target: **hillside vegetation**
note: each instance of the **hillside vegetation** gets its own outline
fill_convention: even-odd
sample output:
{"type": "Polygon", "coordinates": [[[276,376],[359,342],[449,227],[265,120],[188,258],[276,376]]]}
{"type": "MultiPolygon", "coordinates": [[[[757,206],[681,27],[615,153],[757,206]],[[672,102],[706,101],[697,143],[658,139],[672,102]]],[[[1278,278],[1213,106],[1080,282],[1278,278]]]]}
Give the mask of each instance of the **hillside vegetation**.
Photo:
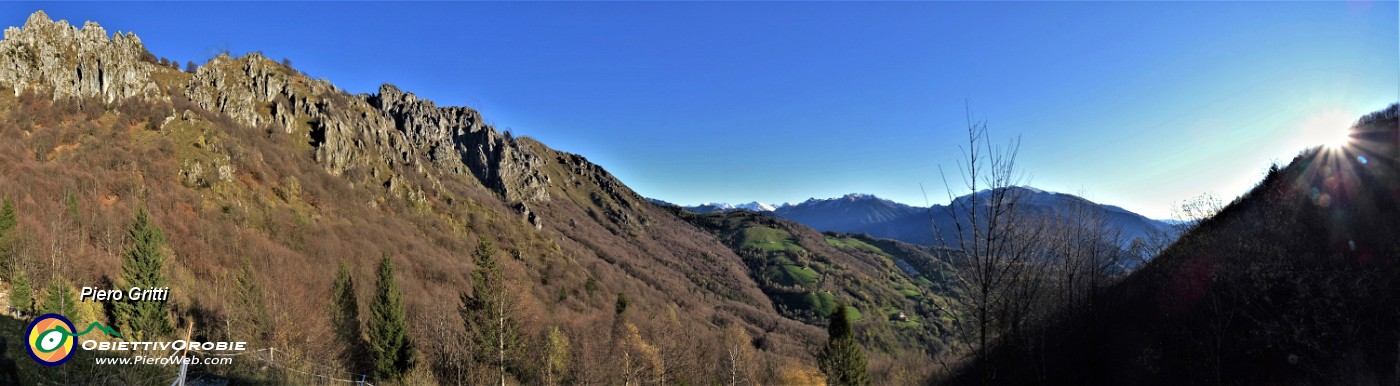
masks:
{"type": "MultiPolygon", "coordinates": [[[[933,369],[927,365],[949,345],[948,296],[956,296],[949,278],[955,273],[952,267],[923,248],[896,241],[841,234],[823,234],[791,221],[756,212],[736,211],[695,214],[671,206],[676,213],[710,233],[744,259],[750,276],[784,316],[813,324],[826,320],[839,305],[849,305],[848,314],[861,328],[857,331],[868,350],[900,358],[901,371],[926,375],[933,369]]],[[[914,382],[913,377],[901,381],[914,382]]]]}
{"type": "Polygon", "coordinates": [[[1195,227],[1140,270],[1096,296],[1095,306],[1070,313],[1065,311],[1030,330],[1002,338],[985,361],[967,363],[944,384],[1181,385],[1287,384],[1292,385],[1386,385],[1400,382],[1400,238],[1400,168],[1399,106],[1363,117],[1352,130],[1352,143],[1340,148],[1315,148],[1304,152],[1287,165],[1273,170],[1253,189],[1195,227]]]}
{"type": "MultiPolygon", "coordinates": [[[[79,28],[38,13],[0,40],[0,195],[14,203],[17,225],[5,233],[1,290],[32,295],[34,302],[9,306],[23,316],[57,299],[38,288],[120,287],[129,231],[139,210],[150,212],[150,222],[163,231],[161,274],[171,286],[169,324],[199,340],[243,340],[255,348],[276,350],[277,366],[262,366],[250,357],[232,366],[196,366],[192,371],[245,384],[310,384],[319,376],[357,380],[362,373],[379,382],[466,384],[500,381],[527,384],[715,384],[723,381],[770,384],[822,383],[814,354],[826,339],[824,314],[839,302],[853,305],[873,316],[890,307],[915,312],[936,296],[875,254],[842,252],[813,231],[786,223],[719,239],[668,209],[650,203],[586,158],[490,127],[475,109],[438,106],[387,84],[374,94],[351,95],[260,54],[222,56],[184,69],[148,52],[133,33],[109,35],[94,22],[79,28]],[[369,363],[385,356],[376,341],[405,322],[409,345],[397,344],[389,367],[369,363]],[[803,307],[790,307],[770,290],[781,287],[811,295],[803,307]],[[482,312],[512,321],[495,332],[480,328],[482,312]],[[790,256],[770,270],[754,264],[759,253],[790,256]],[[500,352],[485,352],[491,334],[512,337],[500,352]],[[912,298],[872,281],[898,278],[912,298]],[[379,317],[401,303],[405,318],[379,317]],[[17,276],[34,283],[22,292],[17,276]]],[[[909,383],[925,370],[894,362],[931,356],[922,342],[938,342],[935,323],[895,326],[882,317],[867,316],[854,324],[862,344],[871,347],[871,378],[878,383],[909,383]]],[[[146,370],[171,378],[174,368],[89,371],[85,366],[49,371],[25,364],[25,384],[143,383],[146,370]]],[[[116,323],[121,316],[100,308],[78,319],[116,323]]],[[[9,342],[21,340],[4,329],[9,342]]]]}

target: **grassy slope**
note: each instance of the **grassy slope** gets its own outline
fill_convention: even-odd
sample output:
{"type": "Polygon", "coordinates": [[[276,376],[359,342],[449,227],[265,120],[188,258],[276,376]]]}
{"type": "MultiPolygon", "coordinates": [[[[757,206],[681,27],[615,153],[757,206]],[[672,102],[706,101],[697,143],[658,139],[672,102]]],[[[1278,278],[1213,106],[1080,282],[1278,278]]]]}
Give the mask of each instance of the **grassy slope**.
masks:
{"type": "Polygon", "coordinates": [[[815,324],[821,324],[837,303],[853,305],[859,312],[857,327],[862,330],[868,348],[881,352],[895,352],[942,346],[946,337],[941,329],[946,322],[936,309],[946,304],[941,290],[919,272],[906,272],[896,264],[896,260],[911,259],[934,262],[934,258],[919,248],[904,244],[908,249],[886,251],[857,236],[822,234],[797,223],[751,212],[734,211],[708,214],[681,213],[692,222],[709,231],[744,257],[752,276],[786,315],[815,324]],[[903,310],[910,317],[905,321],[891,320],[890,316],[903,310]]]}

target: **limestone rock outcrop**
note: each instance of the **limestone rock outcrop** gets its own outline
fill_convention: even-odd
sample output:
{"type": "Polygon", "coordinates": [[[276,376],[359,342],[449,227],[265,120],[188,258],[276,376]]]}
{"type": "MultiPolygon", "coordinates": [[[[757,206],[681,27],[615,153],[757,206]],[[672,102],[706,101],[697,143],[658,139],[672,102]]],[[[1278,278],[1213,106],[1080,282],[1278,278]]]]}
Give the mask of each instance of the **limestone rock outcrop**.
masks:
{"type": "MultiPolygon", "coordinates": [[[[312,79],[287,66],[255,53],[236,58],[221,54],[198,68],[194,74],[185,74],[155,64],[137,36],[119,33],[109,37],[102,27],[89,21],[80,30],[63,21],[53,22],[43,11],[33,14],[23,28],[8,28],[0,42],[0,84],[11,85],[17,94],[31,87],[51,88],[55,97],[95,97],[108,103],[135,97],[172,103],[172,97],[185,99],[202,109],[225,116],[237,124],[303,137],[314,149],[314,158],[331,173],[341,176],[355,169],[393,189],[399,179],[381,174],[397,167],[431,175],[451,174],[468,175],[509,202],[537,202],[550,200],[549,185],[552,179],[543,169],[545,159],[524,142],[485,124],[478,111],[465,107],[442,107],[387,84],[375,94],[350,95],[323,80],[312,79]],[[167,70],[171,74],[158,83],[154,73],[167,70]]],[[[538,223],[529,212],[527,221],[538,223]]]]}
{"type": "Polygon", "coordinates": [[[23,28],[9,27],[4,32],[4,39],[0,41],[0,81],[9,84],[16,95],[31,87],[40,86],[52,87],[55,98],[76,97],[97,98],[108,103],[132,97],[168,100],[150,76],[156,65],[143,59],[149,56],[138,37],[130,33],[116,33],[109,37],[105,29],[93,22],[88,22],[80,29],[63,21],[53,22],[43,11],[31,14],[23,28]]]}
{"type": "Polygon", "coordinates": [[[403,92],[391,85],[383,85],[378,94],[364,97],[369,104],[393,119],[397,130],[405,135],[406,140],[423,151],[425,157],[442,167],[451,168],[462,163],[486,186],[496,191],[510,201],[542,201],[550,199],[546,188],[550,178],[539,170],[541,159],[523,147],[513,138],[485,124],[477,111],[464,107],[437,108],[433,102],[421,99],[410,93],[403,92]]]}
{"type": "Polygon", "coordinates": [[[380,159],[415,169],[427,166],[446,173],[461,174],[467,173],[509,201],[548,201],[548,177],[538,170],[540,158],[518,146],[516,140],[485,124],[477,111],[464,107],[438,107],[433,103],[389,85],[382,86],[377,94],[347,95],[324,81],[312,80],[256,53],[240,58],[219,57],[199,69],[186,88],[186,94],[192,102],[208,110],[224,113],[239,123],[255,127],[268,125],[293,134],[305,123],[318,160],[333,173],[342,174],[351,168],[368,165],[367,159],[380,159]]]}

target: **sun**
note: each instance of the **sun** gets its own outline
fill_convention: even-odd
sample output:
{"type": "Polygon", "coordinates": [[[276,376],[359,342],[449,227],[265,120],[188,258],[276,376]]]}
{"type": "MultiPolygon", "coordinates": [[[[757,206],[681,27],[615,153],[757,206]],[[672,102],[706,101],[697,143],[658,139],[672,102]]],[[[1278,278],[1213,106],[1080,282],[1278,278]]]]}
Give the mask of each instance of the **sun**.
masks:
{"type": "Polygon", "coordinates": [[[1345,148],[1352,142],[1351,131],[1355,116],[1340,109],[1329,109],[1315,113],[1304,121],[1302,130],[1303,140],[1310,146],[1322,145],[1326,149],[1336,150],[1345,148]]]}
{"type": "Polygon", "coordinates": [[[1334,130],[1336,133],[1330,133],[1323,139],[1323,146],[1329,149],[1340,149],[1345,147],[1350,144],[1352,139],[1350,127],[1338,130],[1334,130]]]}

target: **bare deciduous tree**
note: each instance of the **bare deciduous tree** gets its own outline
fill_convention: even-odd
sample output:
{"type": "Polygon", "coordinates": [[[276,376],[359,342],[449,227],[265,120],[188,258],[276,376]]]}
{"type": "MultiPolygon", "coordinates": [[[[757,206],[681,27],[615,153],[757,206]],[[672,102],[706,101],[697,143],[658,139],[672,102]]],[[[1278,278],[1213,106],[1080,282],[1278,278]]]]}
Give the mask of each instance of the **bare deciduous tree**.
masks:
{"type": "MultiPolygon", "coordinates": [[[[956,251],[953,259],[959,269],[963,296],[953,297],[955,303],[950,311],[954,317],[954,330],[967,352],[979,360],[986,358],[990,342],[1004,335],[1019,329],[1040,292],[1045,272],[1041,244],[1044,228],[1031,223],[1032,218],[1018,205],[1025,190],[1017,188],[1025,179],[1024,174],[1015,166],[1020,143],[1019,138],[1009,141],[1004,147],[992,144],[985,122],[975,121],[968,112],[967,143],[960,147],[962,155],[958,163],[962,186],[971,194],[955,199],[954,189],[944,174],[944,181],[951,204],[944,208],[953,220],[952,243],[935,221],[933,230],[941,245],[956,251]]],[[[985,367],[980,370],[984,382],[991,379],[991,370],[985,367]]]]}
{"type": "Polygon", "coordinates": [[[1198,226],[1201,222],[1215,215],[1224,207],[1224,203],[1217,197],[1208,193],[1181,202],[1172,208],[1172,225],[1164,229],[1150,229],[1145,239],[1135,243],[1130,250],[1133,257],[1139,259],[1138,263],[1143,264],[1164,251],[1172,242],[1198,226]]]}
{"type": "Polygon", "coordinates": [[[725,366],[729,385],[734,386],[754,383],[752,377],[752,367],[755,361],[751,337],[742,326],[732,325],[724,329],[724,341],[725,366]]]}

